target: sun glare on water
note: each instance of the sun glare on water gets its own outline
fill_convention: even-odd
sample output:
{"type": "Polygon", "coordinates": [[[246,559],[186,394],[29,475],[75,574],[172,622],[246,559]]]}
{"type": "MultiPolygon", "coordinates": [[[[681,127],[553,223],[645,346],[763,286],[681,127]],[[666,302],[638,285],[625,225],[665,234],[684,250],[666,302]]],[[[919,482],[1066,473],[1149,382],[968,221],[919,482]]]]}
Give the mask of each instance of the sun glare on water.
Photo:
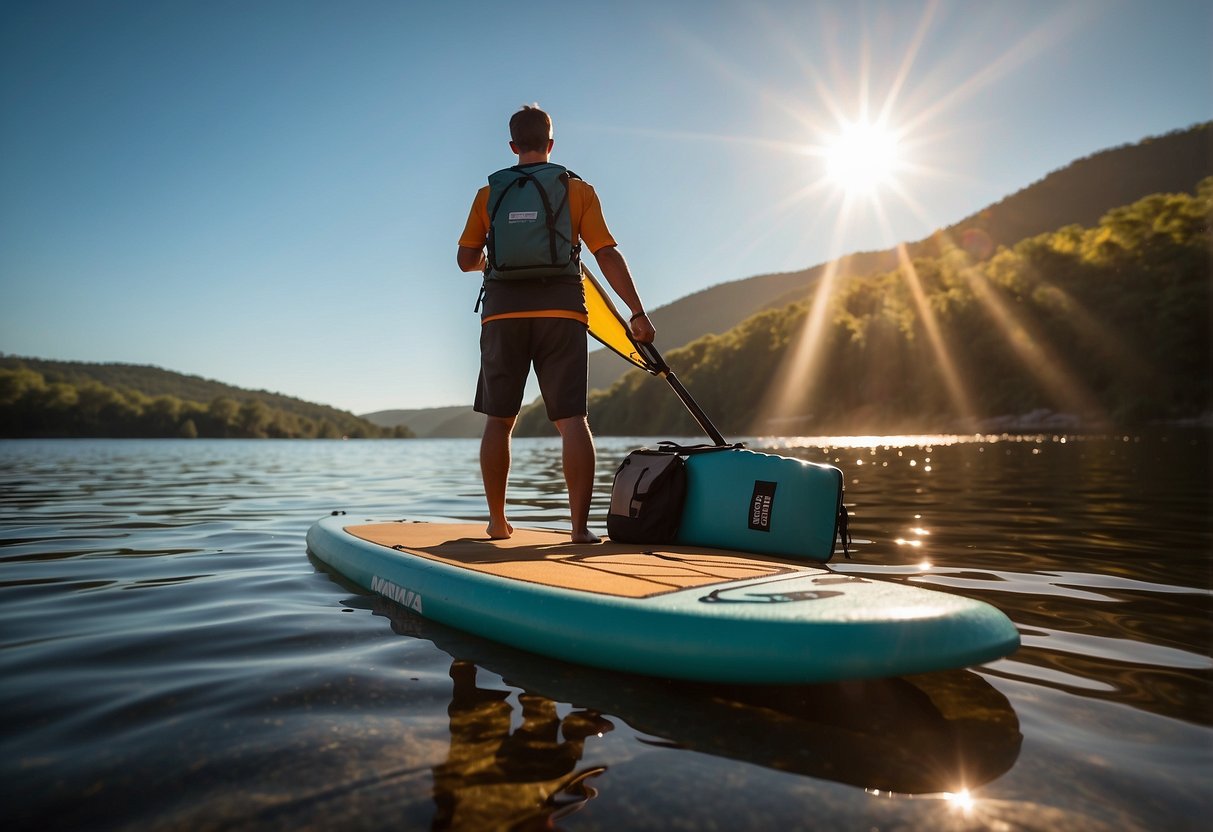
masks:
{"type": "Polygon", "coordinates": [[[880,188],[891,183],[900,165],[900,148],[896,132],[882,125],[861,121],[844,124],[839,132],[824,144],[824,158],[827,178],[849,196],[872,195],[880,188]]]}

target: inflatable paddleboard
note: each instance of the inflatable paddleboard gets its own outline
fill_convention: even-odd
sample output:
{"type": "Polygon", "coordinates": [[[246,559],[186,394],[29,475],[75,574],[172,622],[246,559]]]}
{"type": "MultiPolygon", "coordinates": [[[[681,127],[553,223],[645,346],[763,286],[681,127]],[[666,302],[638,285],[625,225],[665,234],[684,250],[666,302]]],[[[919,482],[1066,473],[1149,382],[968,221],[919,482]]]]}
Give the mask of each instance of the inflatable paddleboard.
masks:
{"type": "Polygon", "coordinates": [[[896,676],[977,665],[1008,655],[1020,645],[1018,631],[1004,614],[982,601],[937,591],[839,573],[771,557],[703,547],[614,543],[572,544],[566,531],[518,528],[509,540],[488,540],[482,525],[356,520],[339,513],[314,523],[307,535],[309,552],[352,582],[426,618],[526,650],[575,663],[654,676],[714,682],[807,683],[896,676]]]}

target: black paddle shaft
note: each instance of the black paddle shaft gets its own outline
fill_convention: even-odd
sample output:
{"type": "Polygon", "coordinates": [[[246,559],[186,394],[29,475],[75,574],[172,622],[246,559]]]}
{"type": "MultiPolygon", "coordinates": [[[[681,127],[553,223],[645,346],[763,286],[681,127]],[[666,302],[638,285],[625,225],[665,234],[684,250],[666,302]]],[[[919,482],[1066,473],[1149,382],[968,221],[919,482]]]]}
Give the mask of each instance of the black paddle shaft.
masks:
{"type": "Polygon", "coordinates": [[[724,446],[729,444],[676,376],[654,345],[650,343],[635,343],[637,348],[644,359],[653,366],[652,373],[663,376],[691,415],[715,445],[724,446]]]}

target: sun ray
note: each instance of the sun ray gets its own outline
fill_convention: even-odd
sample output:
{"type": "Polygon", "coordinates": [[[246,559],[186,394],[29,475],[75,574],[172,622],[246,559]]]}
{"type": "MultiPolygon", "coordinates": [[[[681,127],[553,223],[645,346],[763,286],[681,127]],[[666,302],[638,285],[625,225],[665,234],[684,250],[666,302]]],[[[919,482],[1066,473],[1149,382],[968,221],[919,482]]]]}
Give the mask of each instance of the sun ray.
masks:
{"type": "Polygon", "coordinates": [[[777,237],[779,232],[791,221],[789,208],[827,190],[829,184],[821,180],[809,183],[798,190],[789,194],[762,210],[753,213],[727,237],[713,242],[713,249],[722,253],[726,251],[735,257],[758,249],[762,245],[777,237]]]}
{"type": "Polygon", "coordinates": [[[861,40],[857,84],[858,89],[856,99],[859,120],[867,121],[869,117],[871,81],[871,47],[866,30],[861,40]]]}
{"type": "Polygon", "coordinates": [[[878,120],[887,122],[892,118],[894,108],[901,91],[909,77],[911,68],[925,40],[938,8],[938,0],[932,0],[925,7],[910,45],[907,49],[892,83],[882,105],[878,120]]]}
{"type": "Polygon", "coordinates": [[[1010,73],[1081,28],[1095,10],[1076,7],[1063,8],[1058,11],[1054,20],[1047,25],[1036,27],[1017,42],[992,58],[986,66],[963,83],[957,84],[935,99],[931,105],[920,109],[904,123],[907,130],[916,131],[925,123],[931,121],[943,112],[956,106],[1010,73]]]}
{"type": "Polygon", "coordinates": [[[942,332],[937,318],[930,306],[918,274],[905,244],[901,243],[897,247],[901,275],[909,289],[923,327],[943,378],[951,402],[962,423],[967,425],[976,423],[975,412],[942,332]]]}
{"type": "Polygon", "coordinates": [[[1119,372],[1139,382],[1149,378],[1154,371],[1141,355],[1131,350],[1108,327],[1091,315],[1079,301],[1063,289],[1047,281],[1042,281],[1042,286],[1057,295],[1065,307],[1064,322],[1085,341],[1106,358],[1109,365],[1117,367],[1119,372]]]}
{"type": "Polygon", "coordinates": [[[1017,314],[978,268],[968,267],[961,271],[977,299],[991,319],[999,328],[1007,344],[1025,369],[1039,381],[1057,405],[1071,412],[1103,422],[1105,415],[1102,408],[1083,384],[1068,369],[1065,363],[1043,339],[1036,337],[1024,320],[1017,314]]]}
{"type": "MultiPolygon", "coordinates": [[[[985,312],[1000,330],[1022,366],[1045,390],[1058,405],[1100,419],[1105,415],[1094,394],[1068,370],[1064,361],[1042,340],[1031,335],[1027,324],[1018,317],[982,275],[980,269],[970,258],[968,264],[961,272],[985,312]]],[[[1099,325],[1086,316],[1088,324],[1084,325],[1080,307],[1075,303],[1070,311],[1080,310],[1069,321],[1111,354],[1119,355],[1125,366],[1140,371],[1140,361],[1126,354],[1110,334],[1101,331],[1099,325]]],[[[907,193],[901,193],[901,197],[907,206],[925,220],[926,210],[907,193]]],[[[941,234],[942,243],[960,253],[964,247],[945,232],[941,234]]]]}
{"type": "MultiPolygon", "coordinates": [[[[1042,386],[1059,405],[1102,417],[1102,409],[1091,392],[1067,369],[1065,363],[1046,343],[1030,334],[1027,326],[1001,298],[981,272],[980,267],[965,253],[969,263],[960,271],[982,308],[999,329],[1021,364],[1042,386]]],[[[907,193],[901,195],[906,206],[925,219],[926,210],[907,193]]],[[[945,231],[939,235],[944,245],[961,254],[965,249],[945,231]]],[[[1109,335],[1103,343],[1111,344],[1113,340],[1109,335]]]]}
{"type": "MultiPolygon", "coordinates": [[[[836,257],[827,262],[810,300],[804,324],[792,339],[782,358],[774,376],[778,380],[769,388],[763,402],[753,411],[767,424],[786,423],[790,420],[808,421],[812,414],[802,412],[802,408],[814,400],[822,353],[821,344],[828,324],[828,314],[833,305],[840,260],[836,257]]],[[[844,199],[833,232],[835,239],[830,247],[836,248],[838,238],[848,223],[851,206],[850,200],[844,199]]]]}

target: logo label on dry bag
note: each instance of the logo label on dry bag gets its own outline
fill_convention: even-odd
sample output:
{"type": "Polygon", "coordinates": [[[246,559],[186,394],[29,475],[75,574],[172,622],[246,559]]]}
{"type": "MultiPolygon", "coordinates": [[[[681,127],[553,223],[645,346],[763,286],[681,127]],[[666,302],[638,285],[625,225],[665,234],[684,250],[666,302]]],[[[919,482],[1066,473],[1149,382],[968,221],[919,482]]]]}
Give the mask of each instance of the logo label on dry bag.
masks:
{"type": "Polygon", "coordinates": [[[756,531],[769,532],[774,499],[777,483],[759,480],[754,483],[749,515],[749,528],[756,531]]]}
{"type": "Polygon", "coordinates": [[[508,214],[508,223],[531,222],[536,222],[538,218],[538,211],[510,211],[508,214]]]}

